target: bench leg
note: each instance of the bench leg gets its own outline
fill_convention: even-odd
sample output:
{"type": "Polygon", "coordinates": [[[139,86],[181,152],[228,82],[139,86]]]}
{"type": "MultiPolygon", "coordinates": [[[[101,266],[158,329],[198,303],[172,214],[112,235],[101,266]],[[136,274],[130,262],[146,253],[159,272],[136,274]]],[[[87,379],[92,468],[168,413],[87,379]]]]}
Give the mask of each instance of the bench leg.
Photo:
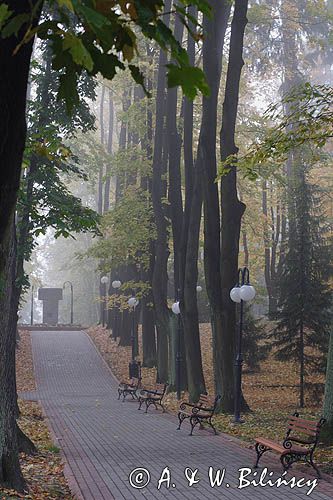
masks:
{"type": "Polygon", "coordinates": [[[120,389],[118,389],[118,399],[119,401],[122,393],[122,390],[120,389]]]}
{"type": "Polygon", "coordinates": [[[209,423],[209,424],[213,430],[215,435],[219,434],[218,433],[215,428],[211,421],[211,418],[208,423],[209,423]]]}
{"type": "Polygon", "coordinates": [[[139,406],[138,410],[140,410],[144,401],[142,398],[139,398],[139,406]]]}
{"type": "Polygon", "coordinates": [[[191,417],[190,420],[191,427],[191,431],[189,435],[191,436],[193,435],[193,431],[195,427],[198,423],[200,423],[197,417],[191,417]]]}
{"type": "Polygon", "coordinates": [[[178,415],[179,424],[177,428],[177,430],[180,430],[181,428],[181,426],[184,420],[187,418],[183,413],[179,412],[178,415]]]}
{"type": "Polygon", "coordinates": [[[162,403],[162,402],[157,403],[160,405],[163,411],[163,413],[165,413],[165,409],[162,403]]]}
{"type": "Polygon", "coordinates": [[[254,468],[257,469],[258,467],[258,465],[261,457],[265,452],[269,450],[269,448],[268,448],[263,445],[259,443],[256,443],[255,447],[257,456],[256,463],[255,461],[254,468]]]}
{"type": "Polygon", "coordinates": [[[146,408],[145,413],[148,413],[148,409],[150,405],[151,403],[152,405],[151,401],[146,400],[146,408]]]}
{"type": "Polygon", "coordinates": [[[311,453],[309,457],[309,462],[310,464],[316,472],[317,474],[318,479],[322,479],[321,474],[318,468],[314,462],[313,461],[313,454],[311,453]]]}
{"type": "Polygon", "coordinates": [[[282,455],[280,458],[281,463],[285,473],[286,472],[291,468],[291,467],[294,462],[297,461],[293,455],[294,454],[289,453],[288,454],[282,455]]]}

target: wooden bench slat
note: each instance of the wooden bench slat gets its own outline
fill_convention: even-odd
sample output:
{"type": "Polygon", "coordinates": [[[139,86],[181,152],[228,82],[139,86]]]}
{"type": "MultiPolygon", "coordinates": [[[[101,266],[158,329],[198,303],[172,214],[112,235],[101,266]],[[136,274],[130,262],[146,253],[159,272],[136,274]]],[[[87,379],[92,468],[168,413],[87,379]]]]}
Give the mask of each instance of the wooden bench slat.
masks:
{"type": "Polygon", "coordinates": [[[311,437],[314,437],[318,434],[316,432],[296,426],[290,426],[291,429],[295,432],[302,433],[307,435],[311,437]]]}
{"type": "Polygon", "coordinates": [[[289,421],[293,421],[306,426],[310,428],[317,429],[319,425],[318,422],[316,422],[311,420],[303,419],[299,417],[293,415],[289,417],[289,421]]]}
{"type": "Polygon", "coordinates": [[[300,428],[308,430],[315,433],[318,432],[319,428],[316,426],[309,426],[300,422],[298,422],[294,420],[290,421],[289,420],[288,425],[291,427],[296,426],[300,428]]]}
{"type": "Polygon", "coordinates": [[[268,439],[262,438],[256,438],[256,442],[262,444],[267,447],[269,448],[273,451],[275,451],[281,454],[285,454],[290,453],[290,451],[296,452],[298,453],[307,454],[309,450],[305,447],[303,447],[293,443],[292,447],[291,449],[287,449],[283,446],[284,445],[277,442],[268,439]]]}

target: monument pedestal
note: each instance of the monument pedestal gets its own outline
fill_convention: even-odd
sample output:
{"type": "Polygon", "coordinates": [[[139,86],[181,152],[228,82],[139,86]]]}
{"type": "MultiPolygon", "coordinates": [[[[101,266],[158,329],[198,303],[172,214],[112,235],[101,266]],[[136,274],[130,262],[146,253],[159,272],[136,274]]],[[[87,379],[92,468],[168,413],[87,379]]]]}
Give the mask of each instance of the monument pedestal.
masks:
{"type": "Polygon", "coordinates": [[[63,288],[40,288],[38,291],[38,299],[43,301],[43,323],[49,325],[53,326],[58,324],[59,314],[59,301],[63,299],[63,288]]]}

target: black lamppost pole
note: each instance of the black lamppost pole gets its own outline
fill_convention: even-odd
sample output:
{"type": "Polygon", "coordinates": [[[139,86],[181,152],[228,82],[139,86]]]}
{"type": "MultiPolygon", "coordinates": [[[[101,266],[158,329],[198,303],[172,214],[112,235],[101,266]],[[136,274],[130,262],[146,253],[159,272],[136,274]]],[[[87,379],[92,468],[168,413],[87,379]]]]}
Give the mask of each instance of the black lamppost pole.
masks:
{"type": "Polygon", "coordinates": [[[138,299],[135,297],[130,297],[128,301],[128,304],[132,313],[132,318],[131,339],[131,347],[132,353],[131,352],[130,374],[130,378],[137,375],[133,375],[136,371],[135,366],[137,363],[135,357],[135,335],[136,321],[135,312],[136,308],[139,303],[138,299]]]}
{"type": "Polygon", "coordinates": [[[32,285],[31,292],[31,314],[30,323],[32,327],[34,320],[34,285],[32,285]]]}
{"type": "Polygon", "coordinates": [[[135,361],[135,318],[135,310],[139,302],[136,297],[130,297],[128,301],[128,304],[132,313],[132,319],[131,338],[131,342],[132,354],[131,356],[133,364],[135,361]]]}
{"type": "MultiPolygon", "coordinates": [[[[117,307],[118,306],[114,307],[114,311],[112,325],[112,336],[115,340],[116,339],[118,335],[118,312],[117,307]]],[[[122,284],[120,280],[116,280],[112,281],[111,285],[112,287],[115,291],[116,296],[118,295],[119,291],[120,288],[122,284]]]]}
{"type": "Polygon", "coordinates": [[[108,303],[107,290],[107,285],[109,281],[109,280],[108,276],[104,275],[101,279],[101,282],[103,286],[103,305],[102,322],[102,326],[105,327],[106,321],[107,301],[108,303]]]}
{"type": "Polygon", "coordinates": [[[240,304],[240,315],[238,335],[238,342],[236,359],[235,364],[236,371],[235,378],[234,412],[234,423],[243,423],[241,416],[241,405],[242,383],[242,368],[243,362],[242,347],[243,325],[244,301],[246,302],[252,300],[255,296],[255,289],[250,284],[249,270],[246,266],[238,270],[238,281],[235,287],[230,292],[230,298],[235,302],[240,304]]]}
{"type": "Polygon", "coordinates": [[[68,281],[65,281],[63,284],[63,289],[65,289],[66,284],[68,284],[70,285],[71,295],[71,301],[70,318],[70,324],[73,325],[74,314],[73,307],[73,297],[74,299],[73,292],[73,286],[72,282],[68,281]]]}

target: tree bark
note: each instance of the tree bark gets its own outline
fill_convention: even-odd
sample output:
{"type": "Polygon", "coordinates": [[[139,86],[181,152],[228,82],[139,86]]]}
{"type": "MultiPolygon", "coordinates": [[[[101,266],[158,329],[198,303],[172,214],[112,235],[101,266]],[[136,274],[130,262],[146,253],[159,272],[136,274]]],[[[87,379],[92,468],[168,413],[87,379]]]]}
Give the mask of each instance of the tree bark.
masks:
{"type": "MultiPolygon", "coordinates": [[[[181,252],[181,267],[182,293],[180,298],[182,318],[184,329],[184,337],[189,397],[191,401],[197,401],[201,393],[206,392],[202,364],[197,298],[198,264],[198,253],[202,206],[202,194],[199,168],[194,169],[193,150],[193,101],[184,97],[184,159],[185,181],[185,207],[183,221],[181,252]]],[[[195,62],[195,41],[189,34],[187,48],[190,62],[193,66],[195,62]]],[[[197,9],[193,6],[188,9],[193,18],[197,18],[197,9]]]]}
{"type": "MultiPolygon", "coordinates": [[[[178,93],[177,87],[168,89],[166,103],[166,133],[167,139],[169,183],[168,194],[173,241],[173,246],[174,294],[175,299],[179,301],[183,286],[181,268],[181,252],[183,220],[183,208],[180,164],[181,160],[181,151],[182,139],[177,127],[177,115],[178,93]]],[[[176,373],[177,369],[177,362],[176,357],[180,346],[181,371],[180,376],[181,390],[187,390],[186,356],[185,351],[183,325],[175,327],[173,322],[170,322],[169,357],[170,368],[169,372],[176,373]],[[181,338],[179,344],[178,340],[178,334],[181,338]]],[[[174,37],[181,45],[183,36],[184,26],[179,16],[176,16],[174,30],[174,37]]],[[[170,377],[169,382],[169,390],[176,389],[170,377]]],[[[176,385],[176,376],[174,376],[173,380],[176,385]]],[[[177,5],[178,1],[173,3],[177,5]]]]}
{"type": "Polygon", "coordinates": [[[220,219],[218,187],[215,181],[217,173],[216,162],[217,109],[221,74],[222,58],[225,34],[232,4],[227,0],[222,1],[210,0],[210,4],[213,10],[213,18],[204,17],[204,27],[206,35],[203,44],[203,66],[210,89],[210,97],[203,97],[203,109],[196,167],[202,172],[202,180],[204,215],[204,260],[206,284],[211,312],[211,319],[213,339],[213,354],[215,389],[219,395],[222,391],[222,380],[221,365],[219,357],[221,350],[222,300],[220,262],[221,258],[220,243],[220,219]]]}
{"type": "MultiPolygon", "coordinates": [[[[143,367],[155,367],[157,363],[156,331],[155,326],[155,318],[153,306],[154,299],[152,289],[152,282],[154,269],[155,255],[155,242],[151,238],[149,252],[149,263],[147,268],[141,268],[141,279],[148,284],[149,290],[142,300],[142,347],[143,367]]],[[[142,141],[142,148],[145,150],[147,159],[151,162],[152,158],[153,126],[153,121],[152,110],[147,100],[146,113],[146,131],[144,139],[142,141]]],[[[147,206],[150,206],[151,201],[152,185],[151,179],[149,175],[141,177],[141,188],[147,197],[147,206]]],[[[152,64],[152,50],[147,42],[147,55],[150,60],[150,64],[152,64]]],[[[146,85],[148,91],[152,92],[152,80],[148,77],[146,85]]]]}
{"type": "MultiPolygon", "coordinates": [[[[1,166],[0,175],[0,308],[1,312],[0,321],[0,484],[20,491],[24,490],[24,480],[19,467],[16,422],[15,354],[16,334],[12,326],[12,304],[16,265],[14,219],[16,201],[19,188],[21,169],[26,136],[26,123],[25,119],[26,99],[30,62],[33,44],[33,40],[26,44],[13,56],[13,52],[28,26],[24,25],[18,34],[5,39],[0,40],[0,108],[2,112],[2,118],[0,122],[0,162],[1,166]]],[[[16,16],[30,11],[31,7],[36,5],[38,1],[10,0],[6,3],[16,16]]],[[[40,11],[38,11],[34,23],[38,22],[40,11]]]]}
{"type": "Polygon", "coordinates": [[[329,347],[327,361],[326,375],[325,390],[323,406],[323,416],[327,421],[324,428],[323,433],[325,438],[329,443],[333,443],[333,328],[330,335],[329,347]]]}
{"type": "MultiPolygon", "coordinates": [[[[111,90],[109,90],[109,124],[108,131],[107,152],[111,156],[113,152],[113,141],[114,119],[114,109],[111,90]]],[[[111,165],[108,165],[106,169],[105,183],[104,190],[104,214],[108,211],[110,207],[110,199],[111,177],[111,165]]]]}
{"type": "MultiPolygon", "coordinates": [[[[230,171],[222,178],[221,187],[221,213],[222,217],[221,236],[221,274],[222,296],[222,315],[221,320],[222,336],[217,340],[218,344],[216,351],[216,362],[218,366],[217,375],[217,383],[222,396],[222,406],[225,411],[232,412],[234,408],[234,393],[235,389],[234,364],[236,349],[236,310],[235,303],[231,301],[229,293],[237,281],[238,266],[239,244],[242,216],[245,210],[245,205],[239,200],[237,190],[237,171],[235,166],[230,166],[230,171]]],[[[244,34],[247,21],[248,0],[235,0],[233,19],[232,22],[229,55],[221,133],[220,139],[221,143],[221,158],[223,162],[231,155],[235,155],[239,152],[235,144],[235,134],[241,73],[244,64],[243,55],[244,34]]],[[[247,408],[243,401],[243,409],[247,408]]]]}
{"type": "MultiPolygon", "coordinates": [[[[98,212],[101,216],[103,213],[103,177],[104,173],[103,164],[101,163],[99,168],[98,181],[98,212]]],[[[100,136],[101,144],[104,145],[105,143],[104,120],[104,111],[105,91],[105,87],[103,85],[102,89],[100,105],[100,136]]]]}
{"type": "MultiPolygon", "coordinates": [[[[168,240],[168,224],[165,211],[165,206],[163,202],[166,196],[166,184],[165,177],[167,170],[167,157],[165,145],[163,143],[165,127],[164,125],[165,117],[165,94],[166,80],[165,65],[167,61],[165,53],[161,49],[159,58],[157,84],[156,105],[156,116],[153,159],[152,171],[153,169],[152,184],[152,198],[157,235],[155,247],[155,263],[152,283],[155,311],[155,318],[157,330],[157,381],[162,383],[168,381],[168,347],[169,321],[170,313],[167,303],[167,285],[168,281],[167,268],[167,263],[169,255],[168,240]]],[[[171,0],[166,0],[164,8],[165,16],[164,21],[168,26],[169,22],[169,14],[171,7],[171,0]]]]}

